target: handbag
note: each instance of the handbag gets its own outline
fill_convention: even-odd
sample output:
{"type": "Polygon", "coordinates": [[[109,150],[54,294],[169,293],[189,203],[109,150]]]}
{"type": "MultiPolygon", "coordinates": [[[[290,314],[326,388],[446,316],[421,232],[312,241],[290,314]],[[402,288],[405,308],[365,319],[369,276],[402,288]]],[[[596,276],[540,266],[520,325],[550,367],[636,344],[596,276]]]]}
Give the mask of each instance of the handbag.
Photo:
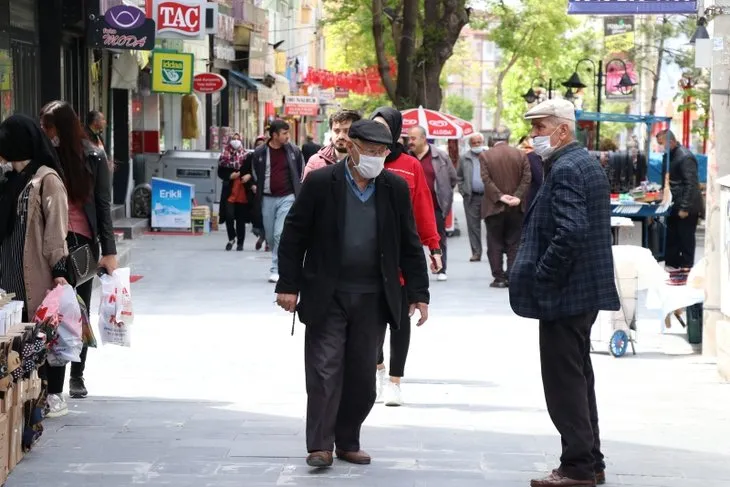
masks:
{"type": "Polygon", "coordinates": [[[231,188],[231,193],[227,201],[232,204],[236,203],[240,204],[244,204],[248,203],[248,197],[247,199],[246,189],[243,183],[240,178],[237,178],[232,181],[231,188]]]}
{"type": "Polygon", "coordinates": [[[97,268],[94,264],[95,260],[90,245],[86,244],[80,245],[75,232],[76,245],[73,249],[69,251],[69,255],[67,269],[68,273],[74,287],[77,287],[85,283],[94,278],[97,268]]]}

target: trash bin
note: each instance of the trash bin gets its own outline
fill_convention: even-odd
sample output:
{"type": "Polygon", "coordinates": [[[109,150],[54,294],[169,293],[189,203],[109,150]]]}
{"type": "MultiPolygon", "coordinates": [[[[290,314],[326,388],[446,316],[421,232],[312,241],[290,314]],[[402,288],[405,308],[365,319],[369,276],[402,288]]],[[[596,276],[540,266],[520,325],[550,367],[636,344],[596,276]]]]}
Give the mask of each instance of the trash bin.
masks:
{"type": "Polygon", "coordinates": [[[690,344],[702,344],[703,322],[703,303],[698,303],[686,308],[687,320],[687,328],[688,340],[690,344]]]}

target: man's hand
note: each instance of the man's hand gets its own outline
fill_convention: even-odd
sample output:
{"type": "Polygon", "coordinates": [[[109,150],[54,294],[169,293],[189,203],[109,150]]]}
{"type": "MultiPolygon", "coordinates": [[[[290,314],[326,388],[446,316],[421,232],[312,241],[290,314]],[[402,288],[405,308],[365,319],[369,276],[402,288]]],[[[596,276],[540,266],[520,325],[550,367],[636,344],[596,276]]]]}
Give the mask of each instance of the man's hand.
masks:
{"type": "Polygon", "coordinates": [[[256,194],[257,190],[257,186],[256,185],[252,185],[254,186],[251,186],[251,189],[254,194],[256,194]]]}
{"type": "Polygon", "coordinates": [[[243,183],[246,183],[252,179],[252,176],[249,174],[245,174],[241,179],[243,183]]]}
{"type": "Polygon", "coordinates": [[[511,200],[508,204],[509,206],[514,207],[518,206],[521,204],[521,200],[519,198],[511,196],[511,200]]]}
{"type": "Polygon", "coordinates": [[[680,218],[681,219],[685,219],[689,216],[689,212],[685,210],[680,210],[678,214],[678,215],[680,218]]]}
{"type": "Polygon", "coordinates": [[[231,180],[234,180],[240,177],[240,172],[237,171],[232,173],[231,174],[229,179],[231,180]]]}
{"type": "Polygon", "coordinates": [[[424,303],[414,303],[410,305],[409,312],[409,317],[412,317],[417,309],[419,311],[420,317],[419,321],[417,322],[416,326],[421,327],[428,319],[428,304],[424,303]]]}
{"type": "Polygon", "coordinates": [[[508,195],[502,195],[499,201],[503,202],[505,204],[510,205],[511,199],[512,201],[512,196],[508,195]]]}
{"type": "Polygon", "coordinates": [[[431,264],[430,268],[432,272],[432,273],[436,274],[443,268],[442,259],[442,255],[438,254],[434,255],[431,255],[431,264]]]}
{"type": "Polygon", "coordinates": [[[290,294],[278,293],[276,301],[279,306],[286,311],[292,313],[296,311],[297,300],[298,296],[297,294],[290,294]]]}

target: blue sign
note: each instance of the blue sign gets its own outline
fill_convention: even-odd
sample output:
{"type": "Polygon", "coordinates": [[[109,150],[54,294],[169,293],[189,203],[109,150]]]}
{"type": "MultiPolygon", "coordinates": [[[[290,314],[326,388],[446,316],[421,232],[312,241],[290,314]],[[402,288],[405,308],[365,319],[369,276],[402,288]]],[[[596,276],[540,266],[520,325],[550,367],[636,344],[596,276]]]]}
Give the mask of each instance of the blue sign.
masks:
{"type": "Polygon", "coordinates": [[[659,14],[697,14],[698,9],[696,0],[569,0],[568,14],[575,14],[598,15],[611,15],[622,14],[626,15],[659,14]]]}
{"type": "Polygon", "coordinates": [[[186,229],[191,228],[192,223],[191,221],[194,192],[194,186],[189,184],[158,178],[152,178],[151,183],[152,190],[151,205],[151,227],[169,229],[175,228],[186,229]]]}

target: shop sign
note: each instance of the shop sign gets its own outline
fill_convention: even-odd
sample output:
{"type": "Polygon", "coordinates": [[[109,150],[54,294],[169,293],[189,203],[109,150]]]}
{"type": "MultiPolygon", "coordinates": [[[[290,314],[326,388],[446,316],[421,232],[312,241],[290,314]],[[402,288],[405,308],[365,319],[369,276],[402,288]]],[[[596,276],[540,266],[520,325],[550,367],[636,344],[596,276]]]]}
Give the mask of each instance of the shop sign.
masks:
{"type": "Polygon", "coordinates": [[[226,88],[227,82],[224,77],[216,73],[200,73],[195,75],[193,81],[193,89],[197,92],[207,94],[209,94],[221,91],[226,88]]]}
{"type": "Polygon", "coordinates": [[[157,93],[188,94],[192,92],[193,84],[194,55],[190,53],[164,52],[154,52],[152,59],[152,91],[157,93]]]}
{"type": "Polygon", "coordinates": [[[138,50],[151,51],[155,46],[155,24],[154,20],[146,18],[144,11],[136,7],[124,5],[118,5],[108,9],[102,17],[92,19],[89,23],[87,35],[91,47],[102,49],[138,50]]]}
{"type": "Polygon", "coordinates": [[[319,105],[317,97],[303,96],[285,96],[284,111],[285,115],[313,116],[317,116],[319,112],[319,105]]]}
{"type": "Polygon", "coordinates": [[[153,177],[151,181],[152,191],[151,208],[151,226],[155,228],[172,229],[176,228],[183,229],[191,228],[192,206],[192,200],[194,196],[194,190],[192,185],[175,181],[158,178],[153,177]]]}
{"type": "Polygon", "coordinates": [[[335,87],[335,98],[339,99],[348,98],[349,96],[349,89],[340,87],[335,87]]]}
{"type": "Polygon", "coordinates": [[[336,95],[335,88],[331,88],[327,89],[319,89],[319,100],[320,104],[331,104],[335,99],[336,95]]]}
{"type": "Polygon", "coordinates": [[[235,49],[230,45],[219,44],[220,41],[216,41],[216,43],[214,46],[214,58],[224,61],[232,62],[236,60],[235,49]]]}
{"type": "Polygon", "coordinates": [[[201,38],[209,34],[216,34],[218,17],[218,3],[209,3],[204,0],[154,0],[153,9],[153,17],[157,26],[157,33],[159,37],[178,38],[187,38],[192,39],[201,38]],[[209,18],[211,23],[206,23],[209,18]]]}
{"type": "Polygon", "coordinates": [[[634,15],[657,14],[697,14],[697,0],[569,0],[568,14],[600,15],[634,15]]]}

